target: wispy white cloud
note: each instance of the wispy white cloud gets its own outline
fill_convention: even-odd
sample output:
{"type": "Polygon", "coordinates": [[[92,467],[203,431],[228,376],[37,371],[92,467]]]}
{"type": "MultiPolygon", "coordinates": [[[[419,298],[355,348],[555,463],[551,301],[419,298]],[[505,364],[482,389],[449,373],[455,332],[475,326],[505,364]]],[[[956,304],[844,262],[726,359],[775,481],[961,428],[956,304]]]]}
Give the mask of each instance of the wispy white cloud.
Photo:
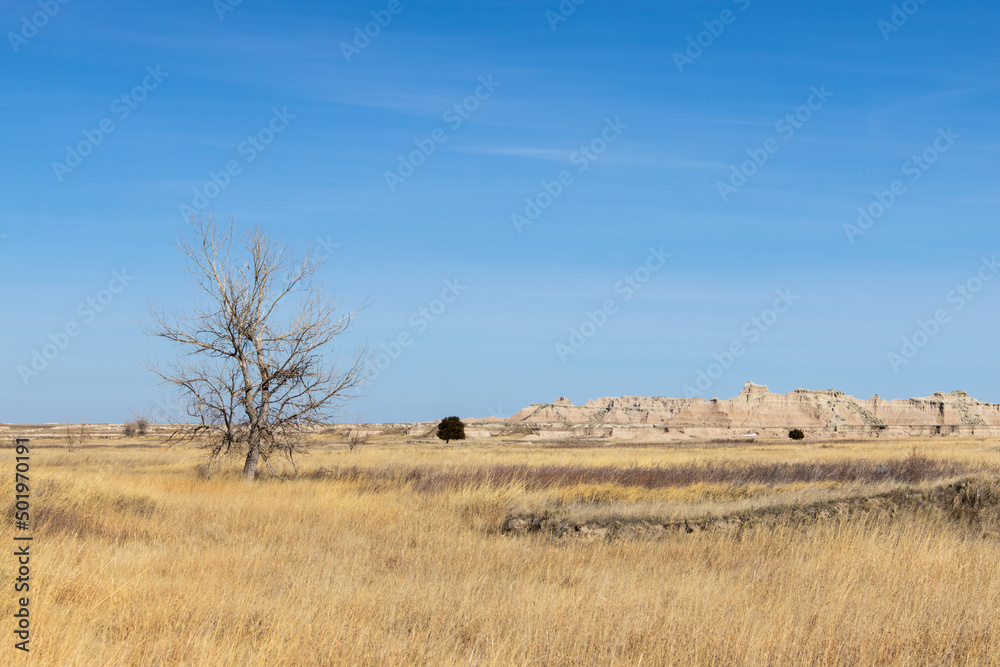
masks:
{"type": "Polygon", "coordinates": [[[872,135],[879,136],[887,134],[891,129],[912,116],[912,108],[930,109],[937,108],[944,108],[962,101],[969,96],[995,90],[995,87],[978,87],[953,90],[939,91],[924,95],[908,97],[883,106],[872,112],[866,120],[866,128],[872,135]]]}
{"type": "Polygon", "coordinates": [[[566,150],[520,146],[503,147],[499,146],[479,146],[459,149],[463,152],[480,155],[489,155],[506,156],[553,161],[568,161],[573,151],[566,150]]]}
{"type": "MultiPolygon", "coordinates": [[[[679,156],[664,156],[653,153],[646,154],[628,153],[612,154],[610,151],[600,156],[600,161],[624,164],[644,165],[655,168],[680,169],[717,169],[729,167],[727,162],[679,156]]],[[[570,150],[525,146],[474,146],[455,149],[461,152],[477,155],[490,155],[542,160],[557,162],[569,162],[574,150],[570,150]]]]}
{"type": "Polygon", "coordinates": [[[434,118],[440,119],[444,111],[451,105],[455,103],[454,97],[443,94],[421,94],[398,92],[381,92],[357,95],[335,95],[331,98],[339,104],[390,111],[412,116],[434,118]]]}

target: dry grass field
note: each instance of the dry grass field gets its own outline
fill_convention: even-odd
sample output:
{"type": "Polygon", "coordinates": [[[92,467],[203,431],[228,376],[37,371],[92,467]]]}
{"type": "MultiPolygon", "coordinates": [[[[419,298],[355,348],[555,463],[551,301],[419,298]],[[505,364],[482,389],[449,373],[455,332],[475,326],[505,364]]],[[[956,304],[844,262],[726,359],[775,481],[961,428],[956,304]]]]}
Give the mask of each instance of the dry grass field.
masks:
{"type": "MultiPolygon", "coordinates": [[[[322,443],[299,463],[296,478],[245,484],[236,478],[237,461],[224,465],[207,478],[202,452],[149,442],[88,442],[72,451],[38,440],[32,450],[32,642],[30,655],[4,647],[5,665],[388,665],[667,664],[690,665],[965,665],[1000,664],[1000,540],[998,530],[1000,447],[995,440],[967,439],[708,443],[678,446],[591,446],[580,443],[412,443],[386,436],[352,452],[338,443],[322,443]]],[[[0,609],[10,625],[14,602],[9,582],[0,609]]],[[[11,475],[3,475],[3,497],[14,499],[11,475]]]]}

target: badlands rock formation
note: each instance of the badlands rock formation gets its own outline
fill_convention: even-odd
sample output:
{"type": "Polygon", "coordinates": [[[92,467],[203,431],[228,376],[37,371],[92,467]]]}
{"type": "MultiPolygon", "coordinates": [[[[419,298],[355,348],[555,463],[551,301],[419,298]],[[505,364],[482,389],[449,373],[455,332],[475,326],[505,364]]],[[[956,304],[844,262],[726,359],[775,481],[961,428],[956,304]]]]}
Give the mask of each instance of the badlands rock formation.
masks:
{"type": "Polygon", "coordinates": [[[727,400],[692,398],[645,397],[631,396],[592,400],[579,407],[562,397],[552,403],[531,405],[506,420],[507,425],[531,429],[536,437],[561,437],[585,435],[648,440],[669,440],[696,437],[748,437],[786,434],[790,428],[800,428],[808,434],[830,436],[933,435],[1000,435],[1000,405],[979,402],[961,390],[922,398],[885,400],[876,396],[864,401],[834,390],[815,391],[799,389],[784,395],[770,393],[766,386],[748,382],[738,396],[727,400]]]}

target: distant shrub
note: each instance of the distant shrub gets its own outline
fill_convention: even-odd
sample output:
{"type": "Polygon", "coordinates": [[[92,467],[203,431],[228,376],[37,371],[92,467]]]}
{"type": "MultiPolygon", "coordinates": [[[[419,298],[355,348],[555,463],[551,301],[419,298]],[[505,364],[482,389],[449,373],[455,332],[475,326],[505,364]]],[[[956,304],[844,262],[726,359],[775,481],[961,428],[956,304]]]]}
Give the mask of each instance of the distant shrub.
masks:
{"type": "Polygon", "coordinates": [[[446,445],[452,439],[460,440],[465,438],[464,423],[456,416],[450,416],[442,420],[439,425],[437,431],[437,437],[446,441],[446,445]]]}
{"type": "Polygon", "coordinates": [[[138,416],[133,420],[125,423],[122,428],[124,436],[129,438],[136,437],[141,437],[147,435],[149,431],[149,423],[148,419],[142,416],[138,416]]]}
{"type": "Polygon", "coordinates": [[[791,429],[788,434],[789,438],[796,440],[800,440],[805,438],[804,432],[800,429],[791,429]]]}
{"type": "Polygon", "coordinates": [[[368,442],[370,432],[364,428],[364,425],[359,422],[351,429],[347,433],[348,448],[351,452],[359,448],[368,442]]]}

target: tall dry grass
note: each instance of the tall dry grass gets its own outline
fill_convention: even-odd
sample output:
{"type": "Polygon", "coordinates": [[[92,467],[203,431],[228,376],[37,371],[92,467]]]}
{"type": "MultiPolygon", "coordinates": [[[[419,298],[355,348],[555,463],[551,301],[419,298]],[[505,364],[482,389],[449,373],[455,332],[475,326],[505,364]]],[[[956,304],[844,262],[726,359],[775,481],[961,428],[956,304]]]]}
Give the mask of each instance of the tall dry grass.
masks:
{"type": "MultiPolygon", "coordinates": [[[[798,493],[814,499],[899,484],[935,482],[954,473],[995,474],[1000,457],[994,441],[940,440],[919,443],[919,455],[930,459],[920,480],[835,476],[831,479],[761,475],[750,481],[722,473],[642,486],[613,470],[660,470],[785,471],[801,463],[819,470],[876,470],[879,462],[906,462],[913,442],[796,446],[775,442],[737,448],[570,448],[370,444],[358,451],[326,450],[301,463],[299,479],[244,485],[228,467],[206,480],[200,454],[189,450],[89,448],[72,453],[41,448],[32,453],[35,519],[32,653],[26,657],[5,646],[7,664],[63,665],[592,664],[955,664],[1000,664],[1000,540],[939,513],[909,511],[822,522],[750,528],[738,534],[706,531],[647,540],[585,541],[499,535],[495,529],[508,512],[527,506],[606,508],[644,502],[650,512],[714,508],[729,488],[744,489],[731,495],[761,502],[798,493]],[[483,475],[497,466],[516,466],[522,477],[483,475]],[[427,485],[407,473],[417,469],[447,482],[427,485]],[[589,485],[608,488],[610,496],[573,494],[589,485]],[[562,466],[582,478],[530,472],[562,466]]],[[[11,619],[13,594],[0,597],[0,614],[11,619]]],[[[9,478],[3,478],[4,498],[14,495],[9,478]]]]}

